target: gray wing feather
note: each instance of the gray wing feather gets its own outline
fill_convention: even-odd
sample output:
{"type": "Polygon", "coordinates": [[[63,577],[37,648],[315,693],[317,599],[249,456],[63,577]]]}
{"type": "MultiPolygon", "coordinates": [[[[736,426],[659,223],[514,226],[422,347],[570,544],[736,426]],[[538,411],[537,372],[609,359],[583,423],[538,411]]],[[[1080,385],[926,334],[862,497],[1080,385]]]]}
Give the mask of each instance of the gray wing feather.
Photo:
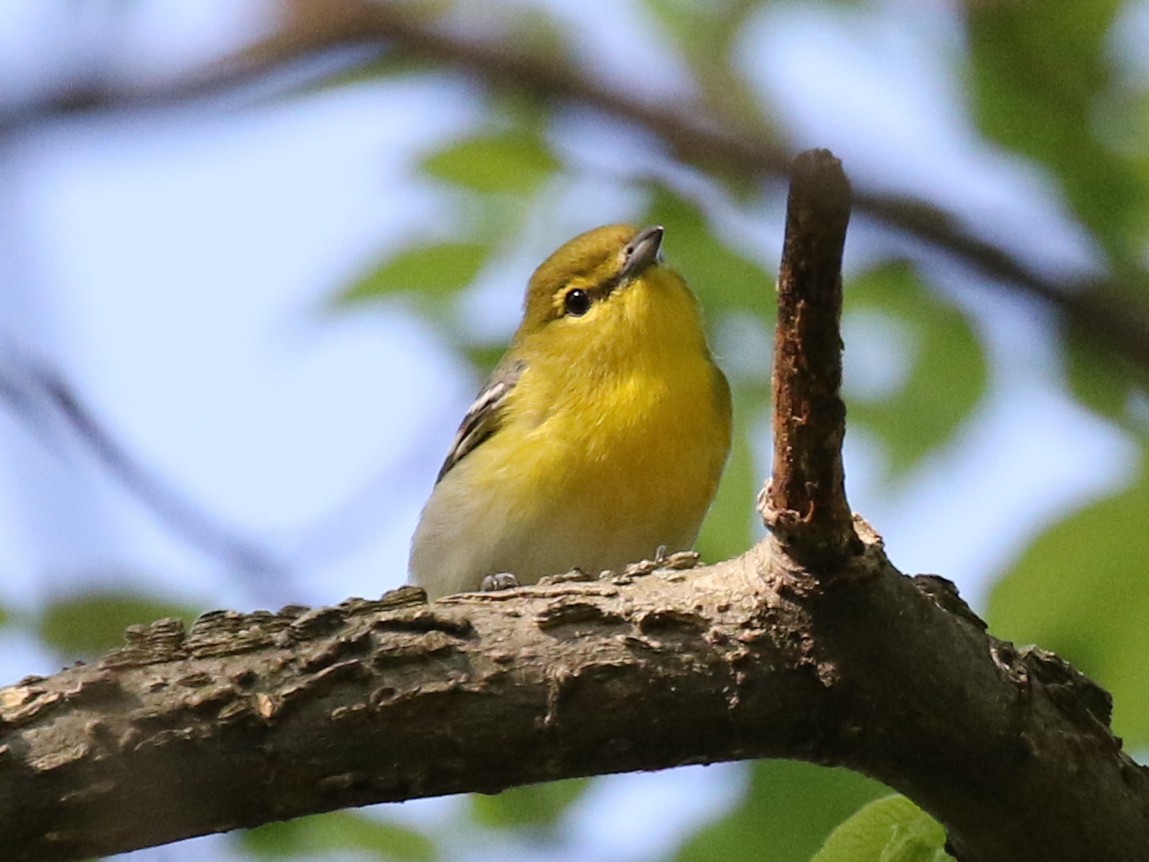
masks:
{"type": "Polygon", "coordinates": [[[500,363],[480,391],[468,409],[456,433],[449,451],[436,479],[436,484],[461,460],[494,433],[500,425],[502,407],[508,394],[512,391],[524,368],[524,363],[518,361],[510,363],[500,363]]]}

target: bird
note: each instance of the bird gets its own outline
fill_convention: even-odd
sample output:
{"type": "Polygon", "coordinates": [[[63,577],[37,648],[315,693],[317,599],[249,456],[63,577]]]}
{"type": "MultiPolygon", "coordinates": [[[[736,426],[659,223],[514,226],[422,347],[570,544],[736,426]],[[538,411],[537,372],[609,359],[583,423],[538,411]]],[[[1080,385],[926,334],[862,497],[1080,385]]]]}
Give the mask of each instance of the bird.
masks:
{"type": "Polygon", "coordinates": [[[429,599],[462,592],[535,583],[542,577],[575,569],[593,576],[664,552],[690,549],[713,499],[730,450],[732,419],[730,388],[708,345],[698,301],[682,277],[662,262],[663,228],[613,224],[582,232],[552,253],[529,278],[521,321],[507,351],[463,417],[414,532],[409,561],[409,582],[425,589],[429,599]]]}

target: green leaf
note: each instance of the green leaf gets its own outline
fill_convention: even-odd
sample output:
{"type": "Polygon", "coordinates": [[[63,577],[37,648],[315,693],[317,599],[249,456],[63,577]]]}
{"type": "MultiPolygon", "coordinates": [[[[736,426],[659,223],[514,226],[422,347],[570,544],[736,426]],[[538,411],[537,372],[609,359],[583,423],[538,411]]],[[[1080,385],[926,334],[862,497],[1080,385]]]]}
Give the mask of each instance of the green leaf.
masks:
{"type": "Polygon", "coordinates": [[[866,802],[889,793],[881,784],[846,770],[825,768],[792,761],[759,761],[750,766],[752,780],[743,804],[725,816],[700,830],[683,845],[675,857],[675,862],[729,862],[733,860],[753,860],[757,862],[807,862],[834,828],[866,802]]]}
{"type": "Polygon", "coordinates": [[[39,637],[47,644],[68,656],[93,656],[122,644],[125,627],[134,624],[146,624],[165,617],[181,619],[186,623],[199,616],[195,611],[172,603],[158,597],[146,597],[134,592],[122,592],[109,590],[83,593],[54,601],[44,609],[38,622],[39,637]]]}
{"type": "Polygon", "coordinates": [[[760,393],[741,386],[734,394],[735,409],[733,439],[730,457],[713,504],[703,524],[696,546],[703,560],[711,562],[727,559],[748,549],[753,542],[752,527],[755,521],[754,500],[761,479],[751,443],[751,435],[758,428],[767,410],[760,393]]]}
{"type": "Polygon", "coordinates": [[[1092,504],[1050,528],[1029,547],[1017,565],[993,588],[986,617],[996,635],[1021,644],[1035,644],[1054,651],[1110,691],[1114,697],[1113,728],[1133,749],[1149,746],[1149,680],[1144,669],[1149,666],[1149,610],[1149,545],[1143,539],[1149,519],[1149,480],[1143,474],[1129,490],[1092,504]]]}
{"type": "Polygon", "coordinates": [[[430,862],[437,856],[433,842],[425,835],[411,828],[355,812],[339,811],[268,824],[237,835],[240,844],[247,853],[259,857],[273,859],[297,857],[324,858],[337,851],[365,851],[374,857],[415,862],[430,862]]]}
{"type": "Polygon", "coordinates": [[[454,296],[460,290],[472,282],[490,255],[490,247],[484,244],[465,242],[448,242],[407,248],[379,263],[367,274],[336,297],[336,303],[345,304],[371,300],[402,292],[410,292],[423,299],[432,301],[454,296]]]}
{"type": "Polygon", "coordinates": [[[504,341],[496,343],[485,341],[461,345],[461,349],[473,368],[485,379],[494,369],[507,350],[509,345],[504,341]]]}
{"type": "MultiPolygon", "coordinates": [[[[696,204],[663,185],[655,185],[644,222],[662,224],[666,229],[664,248],[668,264],[684,277],[698,296],[708,320],[721,322],[748,315],[755,320],[772,320],[775,312],[772,275],[725,243],[711,228],[696,204]]],[[[769,410],[769,368],[770,352],[768,348],[757,364],[746,363],[753,371],[728,369],[728,376],[734,384],[734,436],[731,455],[711,510],[702,527],[696,547],[705,560],[715,561],[746,551],[753,539],[753,501],[761,475],[753,457],[752,436],[769,410]]]]}
{"type": "Polygon", "coordinates": [[[424,158],[420,167],[429,176],[481,193],[503,192],[521,194],[533,191],[560,168],[560,163],[536,134],[520,129],[515,129],[474,137],[455,143],[424,158]]]}
{"type": "Polygon", "coordinates": [[[953,858],[944,849],[946,838],[944,829],[932,818],[903,796],[892,795],[868,804],[836,828],[810,862],[944,862],[953,858]]]}
{"type": "Polygon", "coordinates": [[[676,43],[709,107],[727,122],[744,127],[752,124],[758,134],[773,134],[759,94],[746,80],[739,65],[735,62],[732,49],[740,37],[746,20],[761,10],[761,0],[725,0],[715,3],[683,2],[679,0],[646,0],[646,5],[662,28],[676,43]]]}
{"type": "Polygon", "coordinates": [[[715,234],[697,206],[666,187],[660,185],[654,187],[647,214],[647,222],[663,225],[666,229],[664,252],[669,265],[681,274],[699,297],[707,314],[713,316],[730,311],[747,311],[770,320],[775,314],[774,293],[775,276],[725,243],[715,234]]]}
{"type": "Polygon", "coordinates": [[[1067,333],[1063,339],[1067,383],[1075,399],[1099,414],[1119,423],[1126,424],[1128,404],[1134,387],[1132,375],[1117,365],[1113,356],[1105,354],[1101,345],[1089,341],[1073,333],[1067,333]]]}
{"type": "MultiPolygon", "coordinates": [[[[513,46],[525,56],[536,58],[557,68],[577,60],[571,41],[569,24],[546,11],[544,4],[535,5],[518,4],[504,6],[504,44],[513,46]]],[[[520,101],[530,98],[521,93],[509,97],[520,101]]],[[[495,99],[505,101],[508,97],[508,93],[499,93],[495,99]]],[[[486,4],[486,10],[493,10],[497,8],[496,4],[486,4]]],[[[531,110],[537,110],[538,106],[535,102],[531,110]]]]}
{"type": "Polygon", "coordinates": [[[472,816],[475,822],[488,827],[505,828],[535,827],[549,829],[556,825],[565,812],[586,790],[589,781],[583,779],[570,779],[522,787],[511,788],[496,795],[471,794],[470,799],[472,816]]]}
{"type": "MultiPolygon", "coordinates": [[[[887,443],[890,468],[896,475],[914,466],[921,458],[945,442],[976,405],[985,390],[987,379],[986,361],[979,342],[966,315],[925,286],[915,268],[901,261],[881,266],[848,282],[845,289],[845,315],[864,313],[888,317],[910,336],[906,345],[884,343],[886,349],[897,351],[896,364],[905,377],[902,385],[873,399],[847,396],[848,422],[863,424],[887,443]]],[[[850,363],[851,344],[845,344],[845,363],[850,363]]],[[[886,334],[875,330],[869,337],[881,338],[886,334]]]]}
{"type": "Polygon", "coordinates": [[[967,3],[972,81],[977,121],[987,136],[1050,167],[1060,182],[1072,207],[1121,268],[1135,270],[1143,239],[1142,227],[1149,193],[1144,169],[1131,160],[1120,157],[1112,143],[1103,139],[1097,114],[1104,97],[1118,89],[1118,81],[1111,67],[1109,37],[1120,3],[1116,0],[1062,0],[1041,5],[1040,15],[1030,3],[967,3]]]}

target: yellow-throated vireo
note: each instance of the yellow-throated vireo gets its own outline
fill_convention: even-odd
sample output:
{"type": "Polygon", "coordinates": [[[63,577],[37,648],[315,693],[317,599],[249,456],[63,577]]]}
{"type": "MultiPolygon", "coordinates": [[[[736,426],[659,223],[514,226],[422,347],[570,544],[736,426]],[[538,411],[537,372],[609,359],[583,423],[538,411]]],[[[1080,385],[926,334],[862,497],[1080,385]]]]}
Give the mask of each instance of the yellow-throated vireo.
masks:
{"type": "Polygon", "coordinates": [[[730,387],[708,348],[696,298],[681,277],[661,263],[663,228],[611,225],[584,232],[555,251],[532,275],[526,294],[523,318],[510,347],[463,418],[414,535],[409,564],[410,582],[424,587],[430,597],[479,589],[486,577],[510,572],[523,585],[576,567],[592,575],[652,556],[661,545],[672,551],[690,548],[713,498],[731,443],[730,387]]]}

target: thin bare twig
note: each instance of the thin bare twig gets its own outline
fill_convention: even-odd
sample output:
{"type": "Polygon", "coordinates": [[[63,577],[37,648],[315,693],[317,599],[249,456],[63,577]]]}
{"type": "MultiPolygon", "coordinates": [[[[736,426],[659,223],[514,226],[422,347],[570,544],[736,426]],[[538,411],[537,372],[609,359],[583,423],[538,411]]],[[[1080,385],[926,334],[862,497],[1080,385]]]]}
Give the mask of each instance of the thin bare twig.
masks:
{"type": "MultiPolygon", "coordinates": [[[[175,534],[194,547],[221,560],[238,577],[244,578],[255,593],[268,594],[273,583],[286,577],[285,567],[268,553],[205,514],[136,459],[99,420],[61,373],[42,363],[24,357],[12,361],[9,373],[0,368],[0,399],[8,401],[15,415],[26,421],[41,435],[59,418],[119,483],[145,505],[175,534]]],[[[274,593],[281,593],[282,583],[275,583],[274,593]]]]}

